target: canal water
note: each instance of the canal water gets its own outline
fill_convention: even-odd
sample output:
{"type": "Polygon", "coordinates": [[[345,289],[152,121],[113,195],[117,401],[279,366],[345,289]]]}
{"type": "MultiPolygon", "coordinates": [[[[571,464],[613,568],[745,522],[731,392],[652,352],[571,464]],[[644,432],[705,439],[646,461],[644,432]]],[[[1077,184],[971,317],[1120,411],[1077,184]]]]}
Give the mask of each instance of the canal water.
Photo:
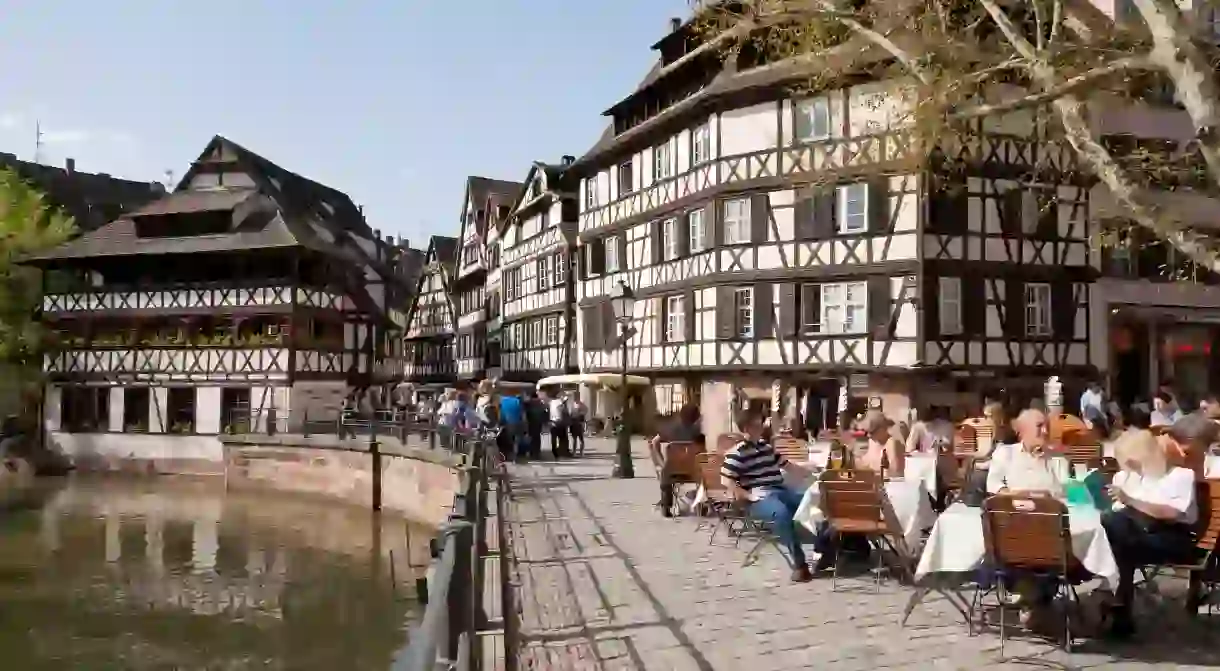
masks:
{"type": "Polygon", "coordinates": [[[210,669],[222,670],[279,669],[298,671],[385,670],[406,642],[408,628],[423,614],[413,584],[428,562],[428,531],[391,516],[377,519],[368,511],[285,494],[225,492],[222,483],[70,479],[39,483],[34,489],[8,495],[0,512],[0,668],[16,671],[210,669]]]}

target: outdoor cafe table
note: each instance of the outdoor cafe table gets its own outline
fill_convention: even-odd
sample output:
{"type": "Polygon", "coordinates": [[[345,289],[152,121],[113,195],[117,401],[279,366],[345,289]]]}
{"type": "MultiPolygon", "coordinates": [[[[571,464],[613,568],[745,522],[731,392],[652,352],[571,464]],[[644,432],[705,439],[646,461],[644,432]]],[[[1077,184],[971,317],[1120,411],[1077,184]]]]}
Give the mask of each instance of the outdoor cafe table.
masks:
{"type": "MultiPolygon", "coordinates": [[[[937,520],[923,548],[915,574],[916,582],[926,578],[935,579],[941,574],[959,576],[972,573],[983,566],[985,555],[982,509],[957,503],[945,510],[937,520]]],[[[1100,511],[1090,506],[1069,506],[1068,511],[1073,554],[1087,571],[1105,580],[1111,589],[1117,588],[1118,568],[1102,524],[1100,511]]],[[[904,612],[903,623],[913,609],[933,587],[924,586],[917,589],[904,612]]]]}
{"type": "MultiPolygon", "coordinates": [[[[885,482],[884,488],[888,501],[901,528],[907,547],[914,551],[918,548],[924,530],[933,525],[936,519],[924,481],[920,479],[893,479],[885,482]]],[[[824,519],[824,514],[819,507],[820,499],[820,487],[816,483],[808,487],[794,516],[794,520],[815,534],[817,527],[824,519]]]]}

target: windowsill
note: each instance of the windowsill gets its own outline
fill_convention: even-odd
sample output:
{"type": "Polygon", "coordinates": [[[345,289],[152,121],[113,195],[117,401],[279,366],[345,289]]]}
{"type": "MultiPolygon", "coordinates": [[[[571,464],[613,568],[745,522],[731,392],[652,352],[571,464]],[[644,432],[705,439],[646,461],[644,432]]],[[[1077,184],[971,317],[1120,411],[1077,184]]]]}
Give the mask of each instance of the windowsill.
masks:
{"type": "Polygon", "coordinates": [[[870,332],[866,331],[829,333],[821,332],[803,332],[797,336],[799,339],[814,340],[849,337],[854,338],[868,337],[870,332]]]}
{"type": "Polygon", "coordinates": [[[795,147],[816,142],[825,142],[831,140],[832,136],[829,133],[823,136],[812,136],[804,138],[794,137],[793,143],[791,146],[795,147]]]}
{"type": "Polygon", "coordinates": [[[869,232],[866,226],[865,228],[858,230],[846,230],[840,229],[836,231],[836,236],[847,237],[855,237],[867,235],[869,232]]]}

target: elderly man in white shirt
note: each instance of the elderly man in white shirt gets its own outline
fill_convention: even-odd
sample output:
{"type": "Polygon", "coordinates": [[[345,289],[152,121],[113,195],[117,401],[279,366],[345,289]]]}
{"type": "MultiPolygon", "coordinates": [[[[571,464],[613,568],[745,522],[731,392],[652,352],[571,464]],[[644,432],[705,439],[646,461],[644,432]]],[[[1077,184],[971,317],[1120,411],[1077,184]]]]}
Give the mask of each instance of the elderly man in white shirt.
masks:
{"type": "Polygon", "coordinates": [[[993,449],[986,485],[987,493],[1044,493],[1059,497],[1063,496],[1064,484],[1071,478],[1070,465],[1067,460],[1050,452],[1047,445],[1049,423],[1045,414],[1038,410],[1029,409],[1022,412],[1014,423],[1020,441],[1012,445],[999,445],[993,449]]]}

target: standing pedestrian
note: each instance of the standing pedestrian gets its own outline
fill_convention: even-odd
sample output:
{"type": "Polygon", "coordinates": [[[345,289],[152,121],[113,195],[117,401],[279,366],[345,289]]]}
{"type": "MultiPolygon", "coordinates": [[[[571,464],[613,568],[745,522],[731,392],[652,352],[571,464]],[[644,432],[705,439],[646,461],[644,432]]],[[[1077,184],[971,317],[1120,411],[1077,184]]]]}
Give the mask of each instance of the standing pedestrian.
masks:
{"type": "Polygon", "coordinates": [[[588,409],[579,396],[579,392],[568,394],[568,409],[570,442],[568,447],[578,456],[583,456],[585,445],[585,426],[588,409]]]}
{"type": "Polygon", "coordinates": [[[541,433],[547,421],[548,411],[535,392],[527,395],[525,408],[529,455],[531,459],[541,460],[541,433]]]}
{"type": "Polygon", "coordinates": [[[554,395],[548,403],[548,409],[551,450],[554,458],[558,459],[571,456],[568,434],[569,417],[568,408],[563,393],[559,392],[554,395]]]}

